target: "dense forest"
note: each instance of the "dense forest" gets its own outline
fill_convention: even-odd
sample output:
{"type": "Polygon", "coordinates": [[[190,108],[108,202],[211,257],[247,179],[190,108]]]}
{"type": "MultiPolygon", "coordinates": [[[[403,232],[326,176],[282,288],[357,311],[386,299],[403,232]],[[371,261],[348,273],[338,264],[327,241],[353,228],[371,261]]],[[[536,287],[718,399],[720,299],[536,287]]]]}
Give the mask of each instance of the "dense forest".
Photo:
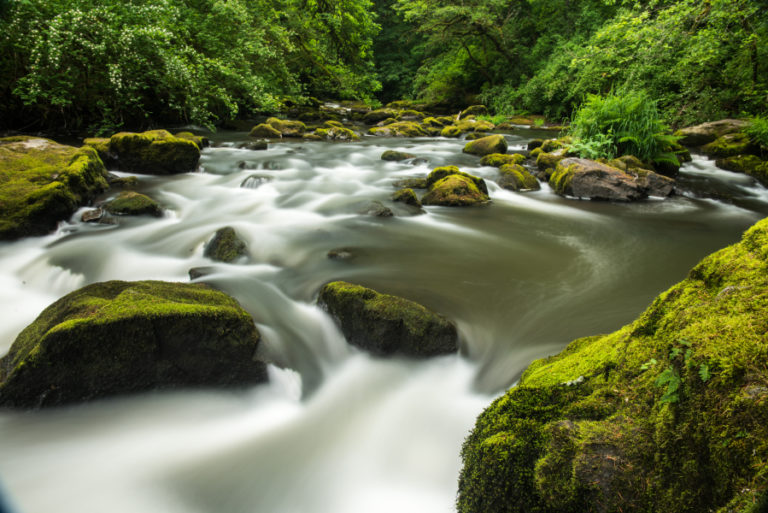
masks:
{"type": "Polygon", "coordinates": [[[405,97],[454,108],[482,101],[497,114],[540,113],[554,120],[567,119],[590,93],[643,92],[657,101],[664,120],[676,126],[730,115],[764,115],[768,101],[768,22],[764,2],[757,0],[387,0],[376,2],[369,0],[5,0],[0,3],[0,95],[0,123],[7,129],[27,130],[53,128],[107,133],[118,127],[139,128],[166,123],[192,123],[213,127],[228,119],[281,110],[284,105],[305,104],[320,99],[356,99],[374,105],[405,97]]]}

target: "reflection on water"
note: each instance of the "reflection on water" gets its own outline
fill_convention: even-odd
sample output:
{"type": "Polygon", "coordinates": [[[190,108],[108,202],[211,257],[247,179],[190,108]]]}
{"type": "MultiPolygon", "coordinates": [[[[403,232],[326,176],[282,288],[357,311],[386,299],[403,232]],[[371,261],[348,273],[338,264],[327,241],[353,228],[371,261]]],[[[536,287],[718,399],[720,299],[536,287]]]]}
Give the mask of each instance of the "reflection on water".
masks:
{"type": "MultiPolygon", "coordinates": [[[[703,255],[737,240],[743,230],[768,212],[768,192],[741,175],[718,171],[700,156],[686,166],[681,182],[694,192],[669,200],[626,205],[568,200],[554,196],[546,185],[538,192],[518,195],[495,186],[496,170],[461,152],[463,141],[364,138],[360,143],[289,142],[274,144],[266,152],[237,149],[245,134],[224,133],[214,136],[220,146],[203,151],[202,172],[170,177],[140,176],[140,190],[160,201],[167,210],[163,218],[121,218],[115,227],[67,223],[54,235],[0,245],[1,354],[6,351],[19,331],[53,300],[85,284],[110,279],[157,279],[187,281],[190,267],[209,267],[206,281],[235,296],[252,315],[264,337],[263,354],[273,362],[271,383],[240,392],[191,392],[155,393],[47,412],[0,414],[0,478],[21,513],[115,512],[221,513],[276,512],[444,512],[453,509],[461,443],[479,413],[492,397],[514,382],[532,359],[555,353],[575,337],[611,331],[634,318],[656,294],[681,278],[703,255]],[[321,284],[336,279],[352,281],[421,302],[456,321],[462,338],[462,354],[423,362],[373,359],[349,347],[330,318],[313,304],[321,284]],[[390,201],[395,179],[424,176],[431,168],[451,164],[488,179],[492,205],[467,209],[428,207],[425,215],[390,201]],[[215,264],[203,257],[203,245],[218,228],[229,225],[248,243],[249,260],[239,265],[215,264]],[[372,201],[381,201],[396,213],[392,219],[361,215],[372,201]],[[420,158],[398,163],[379,160],[384,149],[406,150],[420,158]],[[348,259],[330,259],[327,252],[344,247],[348,259]]],[[[538,133],[522,130],[507,136],[513,150],[538,133]]]]}

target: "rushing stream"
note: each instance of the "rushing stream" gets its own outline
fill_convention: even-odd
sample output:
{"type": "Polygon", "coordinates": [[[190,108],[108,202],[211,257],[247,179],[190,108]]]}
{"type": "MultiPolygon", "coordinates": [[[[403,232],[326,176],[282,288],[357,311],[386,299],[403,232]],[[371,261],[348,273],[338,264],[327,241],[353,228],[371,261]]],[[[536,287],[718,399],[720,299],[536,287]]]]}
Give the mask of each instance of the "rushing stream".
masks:
{"type": "MultiPolygon", "coordinates": [[[[203,151],[202,172],[169,177],[141,176],[139,190],[157,199],[167,209],[163,218],[121,218],[118,226],[81,224],[77,213],[54,234],[0,245],[0,355],[7,351],[17,334],[54,300],[86,284],[112,279],[188,281],[189,268],[210,267],[204,280],[234,296],[252,314],[264,338],[262,350],[272,362],[269,384],[242,391],[194,391],[154,393],[41,412],[0,414],[0,482],[18,513],[433,513],[453,511],[461,444],[477,416],[493,397],[515,382],[530,360],[554,353],[579,336],[612,331],[637,316],[659,292],[679,281],[702,256],[737,240],[746,227],[768,214],[768,192],[746,176],[720,171],[702,156],[685,165],[681,181],[695,190],[716,191],[717,200],[689,195],[628,205],[560,199],[545,184],[540,192],[517,194],[498,188],[496,168],[479,167],[479,158],[462,154],[463,141],[436,138],[416,140],[365,137],[360,143],[289,142],[273,144],[264,152],[236,148],[246,134],[227,132],[213,136],[217,146],[203,151]],[[376,359],[348,347],[332,320],[313,303],[320,286],[338,278],[417,300],[457,322],[462,339],[462,354],[423,361],[376,359]],[[422,176],[436,165],[455,164],[486,179],[493,203],[479,208],[428,207],[423,215],[389,201],[395,179],[422,176]],[[248,244],[250,259],[238,264],[216,264],[203,257],[203,245],[219,227],[232,226],[248,244]],[[384,149],[406,150],[427,160],[398,163],[379,160],[384,149]],[[373,199],[392,207],[396,217],[382,218],[361,214],[373,199]],[[349,258],[330,259],[327,252],[344,247],[349,258]]],[[[521,129],[507,136],[511,150],[542,134],[521,129]]]]}

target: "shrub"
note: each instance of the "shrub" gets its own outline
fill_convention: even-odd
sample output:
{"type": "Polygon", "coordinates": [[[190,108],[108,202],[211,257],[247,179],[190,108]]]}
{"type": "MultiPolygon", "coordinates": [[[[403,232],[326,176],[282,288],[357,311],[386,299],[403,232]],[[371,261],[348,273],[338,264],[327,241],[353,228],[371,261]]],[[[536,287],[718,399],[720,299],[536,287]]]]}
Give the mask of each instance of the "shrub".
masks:
{"type": "Polygon", "coordinates": [[[662,121],[655,102],[644,91],[622,92],[610,92],[605,96],[589,95],[586,101],[574,113],[569,131],[574,140],[572,150],[578,152],[582,156],[611,158],[622,155],[633,155],[644,161],[651,162],[668,162],[679,166],[679,162],[671,150],[677,139],[669,133],[667,125],[662,121]]]}
{"type": "Polygon", "coordinates": [[[762,117],[755,117],[750,120],[748,125],[744,130],[752,142],[762,147],[760,148],[768,148],[768,118],[762,117]]]}

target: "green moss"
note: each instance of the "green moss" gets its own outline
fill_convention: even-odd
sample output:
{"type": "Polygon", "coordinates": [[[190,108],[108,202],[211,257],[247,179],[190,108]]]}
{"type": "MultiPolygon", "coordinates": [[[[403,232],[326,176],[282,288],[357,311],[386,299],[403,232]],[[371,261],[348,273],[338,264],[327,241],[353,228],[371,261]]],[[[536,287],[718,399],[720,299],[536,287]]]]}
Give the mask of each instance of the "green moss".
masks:
{"type": "Polygon", "coordinates": [[[418,123],[410,121],[400,121],[380,127],[374,127],[369,129],[369,133],[373,135],[383,136],[412,137],[426,136],[427,134],[418,123]]]}
{"type": "Polygon", "coordinates": [[[434,117],[427,117],[422,120],[422,126],[432,128],[437,128],[442,129],[446,124],[445,120],[441,120],[434,117]]]}
{"type": "Polygon", "coordinates": [[[451,174],[437,181],[431,185],[427,193],[423,197],[421,202],[425,205],[458,206],[472,206],[487,203],[490,199],[487,193],[481,191],[476,185],[475,180],[463,173],[451,174]]]}
{"type": "Polygon", "coordinates": [[[440,133],[441,137],[457,138],[462,134],[462,130],[458,127],[454,125],[450,125],[443,128],[440,133]]]}
{"type": "Polygon", "coordinates": [[[422,205],[414,191],[410,188],[406,188],[396,191],[392,196],[392,200],[397,202],[401,202],[406,204],[420,208],[422,205]]]}
{"type": "Polygon", "coordinates": [[[541,148],[542,147],[536,147],[531,150],[529,156],[531,157],[529,158],[537,159],[538,156],[543,152],[541,148]]]}
{"type": "Polygon", "coordinates": [[[302,137],[306,130],[306,125],[300,121],[283,120],[273,117],[266,119],[266,124],[278,131],[283,137],[302,137]]]}
{"type": "Polygon", "coordinates": [[[85,146],[90,146],[96,150],[100,158],[105,165],[112,160],[109,154],[110,148],[110,138],[87,138],[82,141],[85,146]]]}
{"type": "Polygon", "coordinates": [[[108,212],[118,215],[151,215],[157,217],[162,217],[162,209],[158,203],[154,200],[145,195],[131,191],[123,191],[114,199],[106,203],[105,207],[108,212]]]}
{"type": "Polygon", "coordinates": [[[425,118],[425,114],[416,110],[412,109],[407,109],[399,112],[396,116],[397,120],[410,121],[421,121],[425,118]]]}
{"type": "Polygon", "coordinates": [[[346,282],[337,281],[325,285],[321,290],[318,302],[336,318],[349,343],[365,349],[379,355],[400,354],[416,357],[424,357],[455,352],[458,348],[458,338],[455,327],[445,319],[421,305],[403,298],[379,293],[371,289],[346,282]]]}
{"type": "Polygon", "coordinates": [[[251,137],[262,138],[281,138],[282,136],[281,132],[270,125],[265,123],[262,123],[257,125],[252,128],[249,134],[251,137]]]}
{"type": "Polygon", "coordinates": [[[166,386],[235,385],[266,380],[264,364],[252,360],[260,338],[250,317],[231,297],[202,285],[156,282],[126,282],[113,281],[87,286],[60,299],[44,310],[39,317],[18,336],[10,351],[0,362],[0,405],[26,407],[50,406],[166,386]]]}
{"type": "Polygon", "coordinates": [[[460,480],[458,508],[461,513],[527,511],[550,513],[589,511],[662,511],[674,513],[705,511],[749,511],[765,494],[768,457],[768,373],[764,363],[768,355],[768,219],[751,228],[740,242],[703,259],[685,280],[661,294],[636,321],[612,334],[577,339],[558,355],[532,363],[516,386],[495,402],[480,416],[463,449],[464,467],[460,480]],[[520,440],[527,444],[528,451],[519,450],[520,440]]]}
{"type": "Polygon", "coordinates": [[[359,137],[353,130],[342,127],[334,126],[329,128],[320,128],[315,131],[315,134],[321,138],[327,140],[354,141],[359,140],[359,137]]]}
{"type": "Polygon", "coordinates": [[[204,256],[215,261],[228,262],[232,262],[243,256],[247,255],[247,250],[246,245],[237,235],[234,229],[230,227],[225,227],[218,230],[210,242],[206,246],[204,252],[204,256]]]}
{"type": "Polygon", "coordinates": [[[381,159],[385,161],[400,161],[415,158],[415,155],[409,153],[392,150],[386,150],[381,154],[381,159]]]}
{"type": "Polygon", "coordinates": [[[460,171],[457,166],[443,166],[433,169],[426,178],[426,188],[432,188],[437,182],[450,175],[456,174],[467,178],[473,181],[475,185],[482,193],[487,194],[488,192],[485,182],[482,178],[460,171]]]}
{"type": "Polygon", "coordinates": [[[209,145],[209,140],[205,137],[196,135],[190,132],[180,132],[175,134],[175,137],[191,141],[201,150],[209,145]]]}
{"type": "Polygon", "coordinates": [[[107,188],[106,171],[95,150],[90,147],[76,148],[59,144],[47,139],[20,136],[0,139],[0,239],[5,240],[47,233],[55,228],[58,222],[67,218],[79,207],[107,188]]]}
{"type": "Polygon", "coordinates": [[[507,143],[503,135],[499,134],[495,134],[472,141],[466,144],[462,151],[466,153],[482,156],[498,153],[505,153],[507,150],[507,143]]]}
{"type": "Polygon", "coordinates": [[[721,136],[714,141],[701,147],[701,151],[711,157],[722,158],[745,154],[750,154],[759,151],[759,147],[754,144],[746,134],[739,132],[721,136]]]}
{"type": "Polygon", "coordinates": [[[540,190],[540,185],[537,179],[525,168],[518,164],[505,164],[500,167],[499,172],[502,176],[498,183],[503,188],[516,191],[540,190]]]}
{"type": "Polygon", "coordinates": [[[500,167],[509,164],[521,164],[525,160],[525,156],[519,153],[511,154],[494,153],[483,156],[480,162],[481,165],[486,166],[500,167]]]}
{"type": "Polygon", "coordinates": [[[489,121],[473,119],[462,119],[459,121],[455,122],[455,126],[463,133],[470,132],[487,132],[493,130],[495,127],[495,125],[489,121]]]}
{"type": "Polygon", "coordinates": [[[194,142],[174,136],[164,130],[154,130],[141,133],[122,132],[114,135],[110,138],[110,153],[115,155],[120,169],[125,171],[152,174],[171,174],[189,172],[196,169],[200,156],[200,150],[194,142]]]}
{"type": "Polygon", "coordinates": [[[340,121],[336,120],[328,120],[324,122],[323,126],[326,128],[331,128],[335,127],[340,128],[344,128],[344,126],[340,121]]]}
{"type": "Polygon", "coordinates": [[[753,177],[764,185],[768,187],[768,162],[754,155],[738,155],[716,160],[716,165],[723,169],[735,172],[746,174],[753,177]]]}
{"type": "Polygon", "coordinates": [[[364,122],[370,125],[378,123],[388,118],[396,118],[398,113],[398,109],[390,108],[384,108],[371,111],[365,114],[363,118],[364,122]]]}
{"type": "Polygon", "coordinates": [[[468,107],[461,112],[460,117],[464,118],[468,116],[476,116],[487,115],[488,111],[486,106],[478,104],[479,105],[473,105],[468,107]]]}

